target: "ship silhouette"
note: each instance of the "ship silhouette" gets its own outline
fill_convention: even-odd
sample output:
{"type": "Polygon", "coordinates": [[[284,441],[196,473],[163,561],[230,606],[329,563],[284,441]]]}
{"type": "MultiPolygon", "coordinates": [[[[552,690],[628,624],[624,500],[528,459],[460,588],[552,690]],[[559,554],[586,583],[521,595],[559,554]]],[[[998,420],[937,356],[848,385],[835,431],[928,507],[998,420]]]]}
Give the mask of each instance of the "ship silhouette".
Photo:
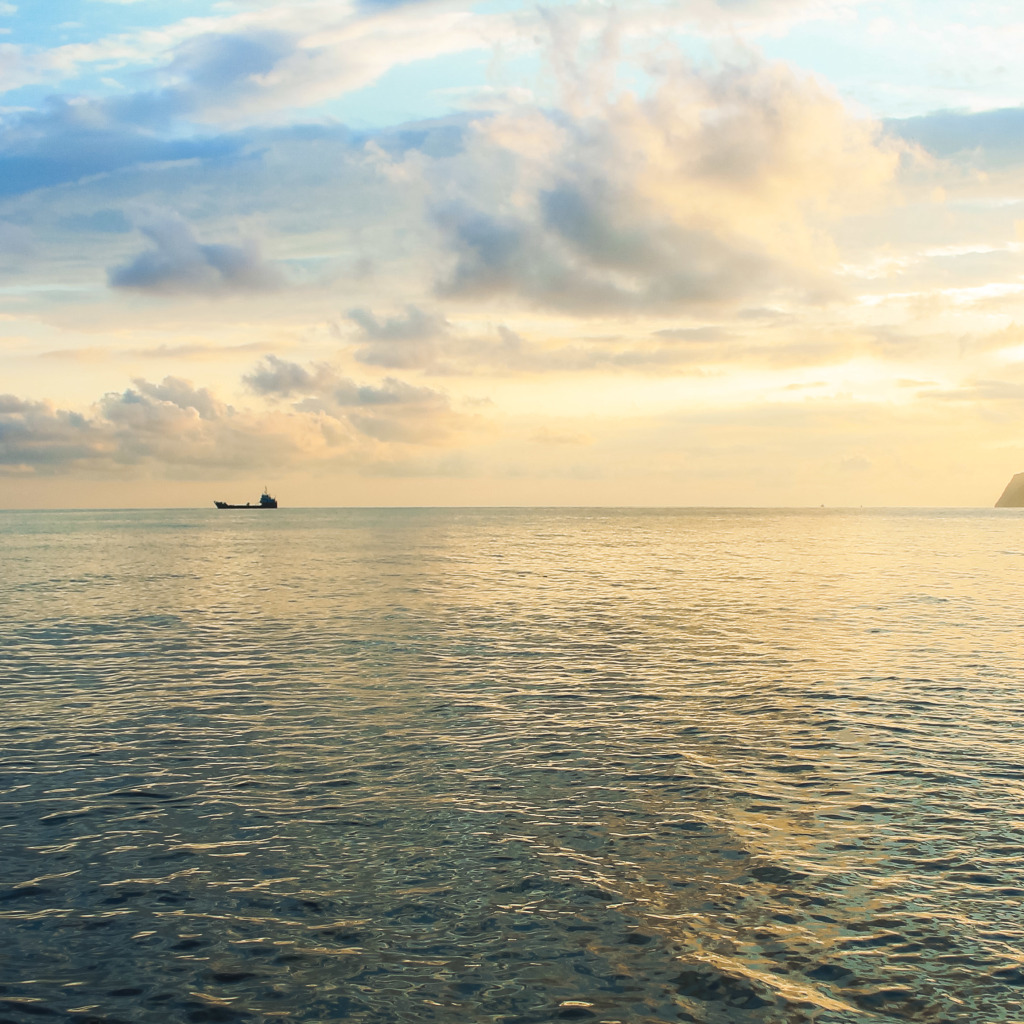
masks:
{"type": "Polygon", "coordinates": [[[267,488],[265,487],[258,504],[254,505],[250,503],[243,504],[233,504],[215,499],[214,505],[219,509],[275,509],[279,507],[276,498],[270,496],[267,488]]]}

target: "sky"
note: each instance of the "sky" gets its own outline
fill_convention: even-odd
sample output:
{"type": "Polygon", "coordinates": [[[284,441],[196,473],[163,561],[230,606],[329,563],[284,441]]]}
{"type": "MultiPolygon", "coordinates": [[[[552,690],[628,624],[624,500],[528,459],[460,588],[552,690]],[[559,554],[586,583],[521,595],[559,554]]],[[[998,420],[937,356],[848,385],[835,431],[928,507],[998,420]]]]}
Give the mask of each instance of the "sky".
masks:
{"type": "Polygon", "coordinates": [[[991,506],[1024,459],[1024,23],[1013,3],[971,0],[649,0],[626,3],[411,0],[37,0],[0,5],[0,508],[212,506],[212,500],[255,501],[265,484],[284,506],[488,505],[991,506]]]}

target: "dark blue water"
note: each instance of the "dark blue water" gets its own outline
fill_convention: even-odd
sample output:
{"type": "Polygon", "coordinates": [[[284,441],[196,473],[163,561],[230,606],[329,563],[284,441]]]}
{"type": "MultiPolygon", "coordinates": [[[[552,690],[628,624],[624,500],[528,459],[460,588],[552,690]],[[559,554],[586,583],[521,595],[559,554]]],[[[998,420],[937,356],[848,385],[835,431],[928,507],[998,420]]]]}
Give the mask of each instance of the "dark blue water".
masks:
{"type": "Polygon", "coordinates": [[[1014,512],[507,510],[274,511],[0,513],[0,1022],[97,1021],[622,1022],[1024,1022],[1024,765],[1020,719],[1024,681],[1020,640],[1024,517],[1014,512]]]}

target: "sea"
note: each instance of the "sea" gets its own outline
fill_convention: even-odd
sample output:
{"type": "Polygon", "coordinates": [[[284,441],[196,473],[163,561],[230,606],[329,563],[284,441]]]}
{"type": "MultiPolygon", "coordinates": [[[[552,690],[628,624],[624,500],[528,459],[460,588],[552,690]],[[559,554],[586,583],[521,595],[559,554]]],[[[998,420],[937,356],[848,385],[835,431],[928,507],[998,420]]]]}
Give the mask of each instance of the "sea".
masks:
{"type": "Polygon", "coordinates": [[[0,1024],[238,1022],[537,1024],[560,1021],[867,1024],[886,1022],[1024,1022],[1024,659],[1022,653],[1024,513],[1012,510],[654,509],[292,509],[222,512],[210,510],[0,512],[0,1024]]]}

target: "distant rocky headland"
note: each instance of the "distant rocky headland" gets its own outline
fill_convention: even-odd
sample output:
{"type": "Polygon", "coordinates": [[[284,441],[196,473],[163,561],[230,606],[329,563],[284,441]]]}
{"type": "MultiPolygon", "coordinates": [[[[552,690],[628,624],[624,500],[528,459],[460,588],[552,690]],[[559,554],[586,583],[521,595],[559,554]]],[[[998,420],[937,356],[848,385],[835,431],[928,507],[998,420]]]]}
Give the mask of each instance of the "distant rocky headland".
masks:
{"type": "Polygon", "coordinates": [[[1014,475],[995,504],[996,508],[1019,508],[1024,507],[1024,473],[1019,473],[1014,475]]]}

